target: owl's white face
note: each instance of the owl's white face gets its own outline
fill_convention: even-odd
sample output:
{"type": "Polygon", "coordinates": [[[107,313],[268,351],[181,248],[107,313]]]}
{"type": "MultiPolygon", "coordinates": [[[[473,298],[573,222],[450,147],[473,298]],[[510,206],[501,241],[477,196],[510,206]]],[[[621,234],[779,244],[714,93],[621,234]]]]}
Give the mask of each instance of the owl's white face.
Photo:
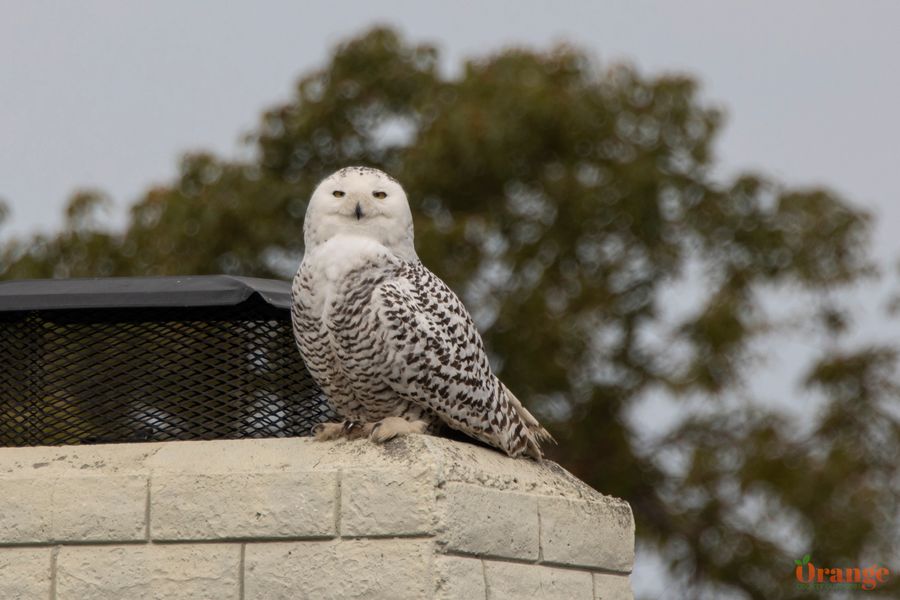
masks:
{"type": "Polygon", "coordinates": [[[329,176],[318,185],[309,202],[304,223],[305,245],[310,250],[336,236],[342,234],[366,237],[378,242],[402,257],[411,260],[416,258],[413,242],[413,221],[406,194],[398,182],[380,170],[364,167],[346,167],[329,176]]]}

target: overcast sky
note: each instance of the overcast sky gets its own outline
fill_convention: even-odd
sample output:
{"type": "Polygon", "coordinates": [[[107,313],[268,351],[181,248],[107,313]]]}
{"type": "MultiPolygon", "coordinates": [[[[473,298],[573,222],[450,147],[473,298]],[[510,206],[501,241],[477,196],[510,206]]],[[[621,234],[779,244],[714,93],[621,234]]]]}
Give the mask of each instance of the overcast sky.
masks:
{"type": "Polygon", "coordinates": [[[75,187],[94,186],[107,190],[121,207],[134,201],[147,186],[171,179],[181,153],[198,148],[233,156],[240,134],[252,128],[261,109],[285,99],[299,74],[321,63],[336,42],[376,22],[393,23],[412,39],[437,42],[449,64],[515,43],[544,47],[564,39],[580,44],[604,60],[628,60],[650,73],[674,69],[695,74],[703,84],[703,98],[727,109],[728,121],[717,148],[724,169],[757,168],[794,184],[827,184],[862,205],[873,208],[880,217],[879,255],[900,254],[900,240],[890,225],[900,220],[895,181],[900,159],[900,79],[898,75],[900,4],[892,0],[755,2],[692,1],[550,2],[286,2],[92,1],[60,2],[0,0],[0,195],[13,207],[13,230],[52,229],[60,224],[60,208],[75,187]]]}
{"type": "Polygon", "coordinates": [[[298,75],[322,63],[335,43],[377,22],[397,25],[411,40],[437,42],[450,70],[465,56],[477,56],[515,43],[545,48],[561,40],[580,44],[603,61],[631,61],[647,74],[676,69],[696,75],[702,83],[702,98],[727,110],[727,123],[717,147],[722,173],[755,168],[794,185],[827,185],[874,212],[878,219],[876,254],[886,264],[900,255],[900,208],[896,179],[900,166],[900,3],[893,0],[670,1],[462,2],[325,2],[101,1],[57,2],[0,0],[0,196],[13,208],[12,218],[0,235],[58,228],[65,199],[77,188],[98,187],[110,193],[122,213],[148,186],[172,179],[181,153],[202,148],[233,157],[241,134],[253,127],[262,108],[286,100],[298,75]]]}

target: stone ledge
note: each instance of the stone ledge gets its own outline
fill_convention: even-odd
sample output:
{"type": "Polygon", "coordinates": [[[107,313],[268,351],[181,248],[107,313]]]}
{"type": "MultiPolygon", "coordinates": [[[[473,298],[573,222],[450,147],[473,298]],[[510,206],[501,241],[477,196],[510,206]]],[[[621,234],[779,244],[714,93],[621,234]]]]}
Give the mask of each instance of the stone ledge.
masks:
{"type": "Polygon", "coordinates": [[[0,566],[0,598],[35,597],[68,598],[157,597],[234,597],[232,584],[243,580],[246,598],[285,598],[293,585],[321,587],[323,596],[360,593],[368,597],[427,598],[504,598],[538,591],[541,597],[628,598],[628,576],[634,560],[634,523],[628,503],[595,492],[556,464],[511,459],[487,448],[416,434],[379,446],[364,440],[318,443],[308,439],[281,439],[0,449],[0,566]],[[359,579],[343,583],[327,580],[342,569],[359,574],[359,579]],[[214,580],[208,591],[199,581],[214,580]]]}

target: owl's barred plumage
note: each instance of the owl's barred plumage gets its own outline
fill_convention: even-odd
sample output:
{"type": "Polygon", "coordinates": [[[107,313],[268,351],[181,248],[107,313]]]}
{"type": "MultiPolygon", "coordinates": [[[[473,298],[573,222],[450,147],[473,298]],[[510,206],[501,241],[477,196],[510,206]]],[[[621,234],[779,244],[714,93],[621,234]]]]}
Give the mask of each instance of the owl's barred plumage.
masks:
{"type": "Polygon", "coordinates": [[[411,213],[401,185],[379,170],[350,166],[325,179],[314,192],[308,208],[304,228],[306,252],[292,286],[292,321],[298,347],[310,372],[338,413],[347,420],[371,425],[388,417],[400,417],[411,422],[422,421],[433,434],[444,424],[515,456],[541,457],[540,442],[551,438],[547,432],[492,372],[480,335],[465,307],[449,287],[422,264],[414,251],[411,213]]]}

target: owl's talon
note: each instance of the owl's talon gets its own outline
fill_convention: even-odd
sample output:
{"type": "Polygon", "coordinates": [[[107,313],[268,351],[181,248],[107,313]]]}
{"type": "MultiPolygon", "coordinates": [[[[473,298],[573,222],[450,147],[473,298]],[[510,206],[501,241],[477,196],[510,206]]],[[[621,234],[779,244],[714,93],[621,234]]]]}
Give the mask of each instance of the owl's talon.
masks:
{"type": "Polygon", "coordinates": [[[374,425],[370,423],[364,423],[360,421],[352,421],[345,424],[345,434],[348,439],[357,439],[369,436],[374,428],[374,425]]]}

